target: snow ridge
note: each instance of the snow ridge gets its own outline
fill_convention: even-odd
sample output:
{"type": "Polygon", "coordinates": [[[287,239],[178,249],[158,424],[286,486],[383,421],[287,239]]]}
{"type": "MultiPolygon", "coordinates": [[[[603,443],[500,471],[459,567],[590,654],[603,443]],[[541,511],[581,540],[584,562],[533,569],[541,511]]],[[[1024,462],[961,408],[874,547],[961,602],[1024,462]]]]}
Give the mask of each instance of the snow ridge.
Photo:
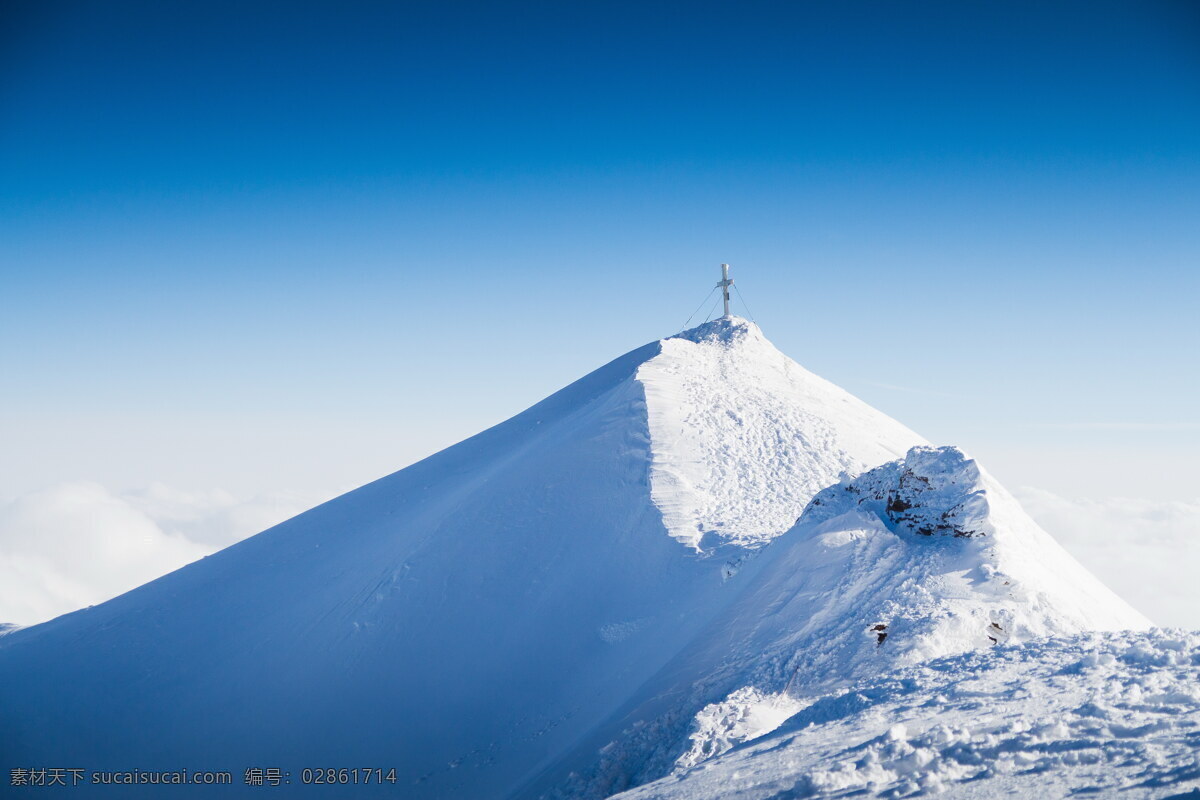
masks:
{"type": "MultiPolygon", "coordinates": [[[[908,664],[1004,642],[1096,630],[1141,629],[1150,623],[1090,575],[1027,516],[1005,490],[959,448],[917,446],[904,457],[819,492],[795,526],[765,553],[769,561],[742,602],[760,607],[762,622],[754,627],[756,652],[787,651],[791,686],[808,686],[837,677],[861,676],[898,663],[908,664]]],[[[748,605],[739,611],[743,619],[752,612],[748,605]]]]}

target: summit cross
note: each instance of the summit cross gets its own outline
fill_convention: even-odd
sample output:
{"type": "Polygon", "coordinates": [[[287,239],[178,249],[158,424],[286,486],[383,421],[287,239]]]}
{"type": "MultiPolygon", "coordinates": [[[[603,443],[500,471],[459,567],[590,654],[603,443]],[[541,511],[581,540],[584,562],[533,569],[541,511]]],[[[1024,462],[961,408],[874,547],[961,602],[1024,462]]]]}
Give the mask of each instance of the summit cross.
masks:
{"type": "Polygon", "coordinates": [[[729,287],[733,285],[734,281],[729,278],[729,264],[721,264],[722,272],[722,279],[715,287],[722,288],[723,292],[724,308],[724,318],[730,317],[730,300],[729,287]]]}

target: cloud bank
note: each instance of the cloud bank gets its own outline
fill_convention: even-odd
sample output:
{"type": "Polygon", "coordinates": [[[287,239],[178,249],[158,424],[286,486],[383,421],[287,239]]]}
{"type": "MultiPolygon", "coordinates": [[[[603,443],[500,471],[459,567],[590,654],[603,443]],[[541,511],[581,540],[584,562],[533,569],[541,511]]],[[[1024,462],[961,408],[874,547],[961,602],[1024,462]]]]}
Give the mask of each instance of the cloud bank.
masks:
{"type": "Polygon", "coordinates": [[[222,490],[192,494],[157,485],[140,490],[115,494],[96,482],[72,482],[32,492],[0,506],[0,623],[32,624],[109,599],[299,513],[324,498],[308,498],[285,492],[240,501],[222,490]]]}
{"type": "Polygon", "coordinates": [[[1031,516],[1101,580],[1159,626],[1200,629],[1200,515],[1200,502],[1162,502],[1127,498],[1069,499],[1038,488],[1023,487],[1014,493],[1031,516]]]}

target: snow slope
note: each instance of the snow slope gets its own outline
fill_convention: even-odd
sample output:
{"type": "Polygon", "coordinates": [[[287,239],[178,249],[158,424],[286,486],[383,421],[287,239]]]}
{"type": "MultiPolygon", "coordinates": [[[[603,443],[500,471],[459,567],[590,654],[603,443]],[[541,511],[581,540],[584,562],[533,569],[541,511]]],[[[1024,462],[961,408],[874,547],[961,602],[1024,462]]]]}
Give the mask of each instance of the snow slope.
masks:
{"type": "Polygon", "coordinates": [[[1095,796],[1161,800],[1200,796],[1200,634],[1158,630],[1147,633],[1087,634],[978,651],[919,664],[813,700],[772,733],[714,759],[618,796],[623,800],[788,800],[801,798],[853,796],[979,798],[1095,796]]]}
{"type": "Polygon", "coordinates": [[[634,350],[493,429],[106,603],[0,637],[0,747],[7,767],[80,765],[90,769],[284,769],[297,779],[304,767],[396,767],[399,783],[375,788],[405,798],[603,797],[768,732],[817,692],[921,658],[983,646],[994,621],[1012,638],[1145,623],[1082,571],[959,451],[922,449],[855,482],[850,478],[924,443],[921,438],[780,355],[751,323],[731,317],[634,350]],[[909,473],[937,481],[938,491],[904,491],[907,518],[927,513],[984,536],[925,536],[886,510],[893,504],[883,487],[902,487],[909,473]],[[821,499],[795,527],[795,518],[821,489],[821,499]],[[879,646],[876,624],[887,624],[887,641],[879,646]]]}

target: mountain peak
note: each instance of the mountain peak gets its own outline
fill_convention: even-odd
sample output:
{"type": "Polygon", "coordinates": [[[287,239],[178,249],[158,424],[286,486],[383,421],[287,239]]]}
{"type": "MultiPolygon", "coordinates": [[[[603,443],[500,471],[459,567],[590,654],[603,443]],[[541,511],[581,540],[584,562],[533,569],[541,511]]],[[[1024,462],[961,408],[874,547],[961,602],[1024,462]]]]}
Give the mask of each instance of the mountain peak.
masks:
{"type": "Polygon", "coordinates": [[[796,363],[773,346],[755,323],[739,317],[724,317],[660,341],[660,353],[641,364],[636,373],[645,393],[651,448],[650,478],[653,497],[671,537],[703,553],[724,545],[757,548],[789,529],[813,495],[845,474],[856,474],[873,465],[894,459],[925,440],[912,431],[796,363]]]}
{"type": "Polygon", "coordinates": [[[741,341],[748,338],[767,341],[761,330],[757,324],[739,316],[732,315],[713,320],[683,331],[668,338],[675,339],[682,339],[694,342],[717,342],[732,343],[741,341]]]}

